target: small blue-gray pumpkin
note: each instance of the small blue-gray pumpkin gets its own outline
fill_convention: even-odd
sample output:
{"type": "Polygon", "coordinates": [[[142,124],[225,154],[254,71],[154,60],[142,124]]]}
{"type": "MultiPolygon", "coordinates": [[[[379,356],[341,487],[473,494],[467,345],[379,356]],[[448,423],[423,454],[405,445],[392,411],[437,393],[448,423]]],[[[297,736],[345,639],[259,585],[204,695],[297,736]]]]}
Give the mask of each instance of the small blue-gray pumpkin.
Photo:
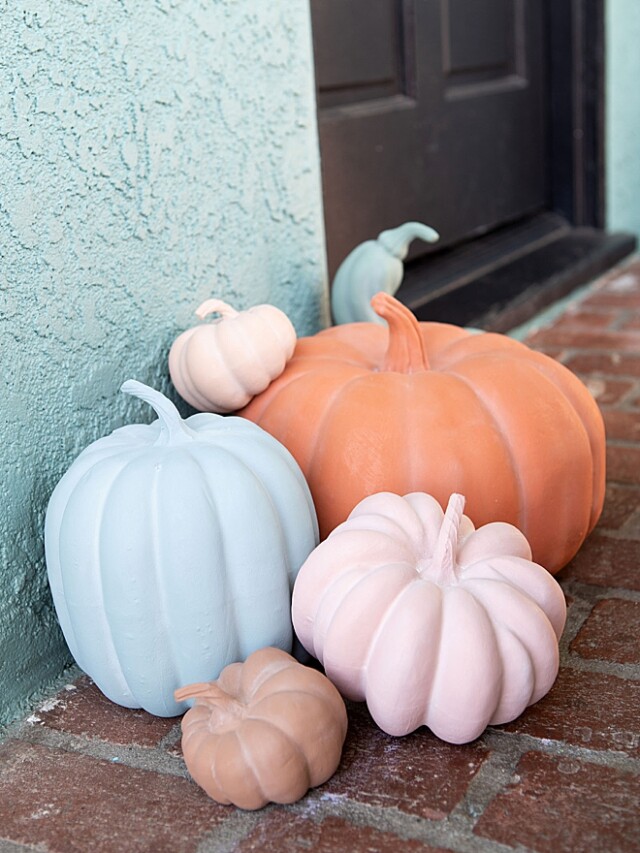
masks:
{"type": "Polygon", "coordinates": [[[317,519],[308,487],[294,457],[277,441],[247,419],[200,413],[183,421],[174,405],[160,393],[130,379],[121,389],[150,403],[160,416],[151,425],[127,425],[88,446],[77,458],[55,488],[48,507],[45,528],[47,572],[60,624],[76,662],[111,700],[126,707],[142,708],[161,717],[182,714],[187,705],[175,702],[173,692],[182,684],[217,678],[224,666],[268,645],[291,651],[293,636],[290,612],[291,589],[299,568],[318,541],[317,519]]]}

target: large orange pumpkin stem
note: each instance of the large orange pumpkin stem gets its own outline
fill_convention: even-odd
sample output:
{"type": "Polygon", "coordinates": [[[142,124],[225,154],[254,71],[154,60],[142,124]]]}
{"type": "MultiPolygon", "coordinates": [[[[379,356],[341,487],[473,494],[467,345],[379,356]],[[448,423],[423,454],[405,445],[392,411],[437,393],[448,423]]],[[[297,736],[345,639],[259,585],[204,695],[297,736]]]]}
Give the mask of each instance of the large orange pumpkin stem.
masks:
{"type": "Polygon", "coordinates": [[[371,299],[371,305],[375,312],[387,322],[389,327],[389,341],[382,370],[404,373],[410,373],[429,370],[429,363],[418,321],[411,311],[391,295],[385,292],[379,292],[371,299]]]}

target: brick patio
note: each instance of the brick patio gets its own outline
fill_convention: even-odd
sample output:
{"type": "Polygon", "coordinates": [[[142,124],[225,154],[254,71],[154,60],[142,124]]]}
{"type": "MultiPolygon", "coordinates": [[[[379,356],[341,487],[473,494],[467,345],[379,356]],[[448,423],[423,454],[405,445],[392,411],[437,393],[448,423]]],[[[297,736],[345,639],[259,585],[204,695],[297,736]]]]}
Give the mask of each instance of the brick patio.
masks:
{"type": "Polygon", "coordinates": [[[598,526],[574,560],[558,575],[569,604],[560,675],[550,694],[510,725],[489,729],[480,740],[465,746],[448,746],[424,730],[399,740],[378,731],[362,706],[349,706],[350,729],[338,774],[295,805],[247,813],[214,803],[190,780],[181,757],[179,722],[123,709],[105,700],[87,677],[80,676],[7,731],[0,747],[0,839],[0,851],[161,851],[346,851],[350,853],[412,851],[640,851],[640,263],[637,259],[618,268],[567,304],[555,319],[530,330],[525,341],[569,366],[587,383],[602,408],[608,433],[608,488],[604,511],[598,526]]]}

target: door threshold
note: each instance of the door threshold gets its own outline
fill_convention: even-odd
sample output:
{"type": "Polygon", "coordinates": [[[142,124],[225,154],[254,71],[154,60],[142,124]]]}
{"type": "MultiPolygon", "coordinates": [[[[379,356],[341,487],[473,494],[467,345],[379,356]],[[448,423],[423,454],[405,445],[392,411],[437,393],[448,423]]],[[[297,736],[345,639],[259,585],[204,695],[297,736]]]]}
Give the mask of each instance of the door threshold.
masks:
{"type": "Polygon", "coordinates": [[[572,227],[560,216],[546,212],[453,249],[407,264],[404,280],[396,296],[413,311],[419,320],[446,322],[493,331],[505,332],[529,320],[541,310],[613,266],[636,249],[635,235],[624,233],[609,233],[590,227],[572,227]]]}

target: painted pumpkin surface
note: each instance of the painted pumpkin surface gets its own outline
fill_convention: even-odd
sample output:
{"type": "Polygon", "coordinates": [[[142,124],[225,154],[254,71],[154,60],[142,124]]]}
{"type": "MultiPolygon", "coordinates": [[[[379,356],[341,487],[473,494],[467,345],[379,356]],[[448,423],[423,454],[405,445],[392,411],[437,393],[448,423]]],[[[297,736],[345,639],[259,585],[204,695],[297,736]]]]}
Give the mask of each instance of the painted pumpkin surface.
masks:
{"type": "Polygon", "coordinates": [[[477,738],[488,724],[502,724],[514,719],[549,691],[557,674],[559,662],[558,642],[566,620],[565,598],[559,585],[544,568],[531,561],[531,551],[523,534],[514,526],[495,521],[477,529],[463,513],[464,497],[453,494],[445,514],[434,497],[419,492],[402,497],[386,492],[365,498],[350,515],[305,561],[295,582],[292,607],[295,631],[305,648],[323,664],[326,674],[346,698],[366,702],[374,720],[387,734],[404,735],[426,724],[440,739],[460,744],[477,738]]]}
{"type": "Polygon", "coordinates": [[[304,666],[279,649],[267,648],[255,652],[243,663],[234,663],[225,668],[216,682],[190,685],[176,692],[176,701],[195,698],[195,703],[182,720],[182,748],[186,764],[194,780],[217,802],[236,805],[245,809],[259,809],[269,802],[291,803],[301,798],[309,789],[325,782],[338,767],[347,730],[346,708],[337,690],[326,677],[316,670],[304,666]]]}
{"type": "Polygon", "coordinates": [[[371,302],[377,313],[387,321],[388,329],[372,323],[354,323],[333,327],[298,341],[294,355],[281,375],[239,413],[260,425],[289,448],[308,480],[324,539],[365,496],[386,490],[398,494],[424,490],[444,505],[452,491],[466,494],[468,514],[477,526],[499,520],[518,526],[529,540],[535,560],[554,573],[569,561],[596,523],[602,509],[605,483],[605,436],[602,416],[589,390],[572,372],[552,359],[505,335],[490,333],[478,334],[450,324],[419,323],[408,309],[387,293],[378,293],[371,302]]]}
{"type": "Polygon", "coordinates": [[[210,313],[219,313],[219,317],[212,322],[201,324],[185,331],[174,341],[169,354],[169,369],[172,380],[180,395],[197,410],[205,412],[229,413],[247,404],[253,396],[263,390],[281,373],[292,354],[296,343],[296,332],[288,317],[277,307],[266,304],[254,306],[245,311],[237,311],[220,299],[211,299],[204,302],[195,313],[203,321],[210,313]]]}
{"type": "Polygon", "coordinates": [[[45,528],[47,570],[56,610],[66,640],[77,663],[113,702],[162,716],[175,716],[186,708],[174,701],[173,691],[182,684],[216,677],[226,664],[242,659],[267,644],[291,651],[293,636],[290,614],[291,589],[299,567],[318,541],[316,517],[307,485],[290,453],[266,433],[243,419],[201,413],[183,421],[171,401],[141,383],[128,381],[122,389],[152,404],[160,417],[152,423],[125,426],[88,446],[77,458],[55,488],[48,506],[45,528]]]}

